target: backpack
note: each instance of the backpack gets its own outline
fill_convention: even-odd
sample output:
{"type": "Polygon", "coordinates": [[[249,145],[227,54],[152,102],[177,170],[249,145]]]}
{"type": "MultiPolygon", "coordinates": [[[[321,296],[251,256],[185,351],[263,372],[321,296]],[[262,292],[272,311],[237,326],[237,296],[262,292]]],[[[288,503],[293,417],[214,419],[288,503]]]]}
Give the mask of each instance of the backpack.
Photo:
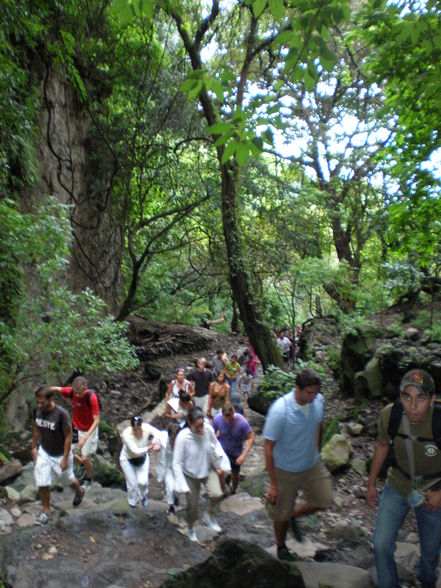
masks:
{"type": "MultiPolygon", "coordinates": [[[[392,407],[388,428],[388,433],[392,440],[392,442],[397,435],[404,439],[408,438],[407,434],[397,433],[401,422],[403,411],[403,407],[400,398],[397,398],[392,407]]],[[[416,440],[421,442],[430,441],[434,441],[440,451],[441,449],[441,407],[440,403],[436,401],[433,408],[432,423],[432,432],[433,438],[429,438],[417,437],[416,440]]]]}
{"type": "MultiPolygon", "coordinates": [[[[102,412],[102,408],[100,399],[96,391],[95,390],[90,388],[87,392],[85,396],[86,402],[89,408],[90,408],[91,405],[90,398],[92,394],[96,394],[95,395],[97,399],[100,412],[102,412]]],[[[72,389],[71,391],[68,398],[73,399],[74,393],[72,389]]]]}

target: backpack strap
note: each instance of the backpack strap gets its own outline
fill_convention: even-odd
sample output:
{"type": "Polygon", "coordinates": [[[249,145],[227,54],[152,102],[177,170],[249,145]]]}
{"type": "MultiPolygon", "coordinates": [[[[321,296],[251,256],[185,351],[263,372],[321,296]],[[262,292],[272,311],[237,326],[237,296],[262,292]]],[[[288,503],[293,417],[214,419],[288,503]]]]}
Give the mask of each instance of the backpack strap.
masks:
{"type": "Polygon", "coordinates": [[[441,402],[438,400],[436,400],[433,407],[432,425],[432,429],[433,439],[439,449],[441,450],[441,402]]]}
{"type": "Polygon", "coordinates": [[[401,422],[403,412],[403,408],[400,397],[398,397],[393,404],[390,417],[388,428],[388,433],[391,438],[392,442],[396,436],[401,422]]]}

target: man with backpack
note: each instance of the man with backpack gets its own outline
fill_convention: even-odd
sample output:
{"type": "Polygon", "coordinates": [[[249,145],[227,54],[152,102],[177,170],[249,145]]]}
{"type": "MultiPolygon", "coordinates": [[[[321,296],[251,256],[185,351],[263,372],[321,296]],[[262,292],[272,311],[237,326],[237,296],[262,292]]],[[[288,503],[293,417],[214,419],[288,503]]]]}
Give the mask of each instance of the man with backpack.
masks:
{"type": "Polygon", "coordinates": [[[52,391],[59,392],[66,398],[72,399],[73,409],[72,424],[73,432],[72,447],[74,451],[75,461],[83,466],[85,471],[86,475],[83,485],[85,489],[89,488],[92,483],[92,476],[93,464],[89,456],[95,454],[98,447],[100,415],[100,405],[97,393],[93,390],[88,388],[86,379],[80,375],[74,379],[71,387],[51,387],[52,391]]]}
{"type": "Polygon", "coordinates": [[[400,396],[394,404],[390,404],[381,410],[378,425],[378,439],[373,456],[367,488],[367,503],[373,507],[377,504],[376,480],[392,445],[394,450],[393,466],[389,468],[387,480],[382,492],[377,514],[373,539],[375,560],[378,578],[378,587],[383,588],[396,588],[400,587],[394,556],[398,532],[410,508],[415,510],[420,542],[420,559],[417,569],[417,577],[423,588],[435,588],[440,551],[441,527],[441,408],[435,405],[435,387],[433,379],[429,373],[420,369],[413,369],[405,374],[400,384],[400,396]]]}

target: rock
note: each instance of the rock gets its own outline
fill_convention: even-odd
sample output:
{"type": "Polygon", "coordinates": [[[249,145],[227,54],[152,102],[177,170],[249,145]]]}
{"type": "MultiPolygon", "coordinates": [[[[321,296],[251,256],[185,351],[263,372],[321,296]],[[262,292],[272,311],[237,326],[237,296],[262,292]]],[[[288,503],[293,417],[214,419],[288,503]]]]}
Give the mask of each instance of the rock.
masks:
{"type": "Polygon", "coordinates": [[[35,485],[29,485],[26,486],[21,490],[20,495],[20,501],[25,502],[30,501],[34,501],[38,499],[38,490],[35,485]]]}
{"type": "Polygon", "coordinates": [[[360,436],[363,431],[363,426],[361,423],[349,422],[345,424],[345,428],[348,433],[353,436],[360,436]]]}
{"type": "Polygon", "coordinates": [[[365,538],[365,534],[361,528],[351,525],[346,522],[339,522],[334,525],[334,527],[330,530],[329,535],[337,539],[349,542],[359,542],[360,540],[365,538]]]}
{"type": "Polygon", "coordinates": [[[125,490],[126,488],[125,478],[122,472],[98,454],[93,456],[94,471],[93,469],[93,478],[103,486],[118,488],[125,490]]]}
{"type": "Polygon", "coordinates": [[[342,344],[341,361],[341,372],[343,376],[342,391],[348,395],[352,395],[354,382],[356,373],[362,370],[374,354],[378,332],[373,325],[358,326],[355,331],[345,336],[342,344]]]}
{"type": "Polygon", "coordinates": [[[234,512],[236,515],[241,516],[250,512],[263,508],[261,500],[257,498],[253,497],[246,493],[241,492],[230,496],[221,502],[220,508],[221,512],[234,512]]]}
{"type": "Polygon", "coordinates": [[[20,500],[20,492],[10,486],[6,486],[5,489],[7,497],[11,500],[17,502],[20,500]]]}
{"type": "Polygon", "coordinates": [[[21,474],[14,482],[9,485],[19,492],[21,492],[26,486],[31,485],[35,486],[34,481],[34,465],[33,461],[29,461],[22,469],[21,474]]]}
{"type": "Polygon", "coordinates": [[[201,578],[204,578],[203,588],[217,588],[222,585],[231,588],[266,588],[270,586],[277,586],[277,588],[304,588],[305,584],[295,564],[285,564],[267,554],[263,549],[251,543],[244,541],[238,541],[227,539],[218,545],[212,555],[207,560],[172,578],[162,584],[162,588],[201,588],[201,578]]]}
{"type": "Polygon", "coordinates": [[[380,398],[382,394],[383,388],[382,373],[380,367],[380,362],[378,358],[374,356],[367,363],[364,370],[356,373],[354,379],[354,393],[356,397],[361,398],[367,397],[372,398],[380,398]]]}
{"type": "Polygon", "coordinates": [[[16,459],[6,463],[0,467],[0,484],[4,484],[6,482],[15,478],[21,474],[22,470],[22,465],[20,461],[16,459]]]}
{"type": "Polygon", "coordinates": [[[17,526],[21,528],[29,527],[34,525],[35,521],[34,517],[30,514],[29,513],[25,513],[20,516],[16,522],[17,526]]]}
{"type": "Polygon", "coordinates": [[[302,574],[305,584],[309,588],[371,588],[373,584],[368,571],[352,566],[335,563],[299,562],[296,565],[302,574]]]}
{"type": "Polygon", "coordinates": [[[411,327],[410,327],[405,330],[403,334],[404,338],[413,341],[417,341],[419,338],[419,333],[418,329],[411,327]]]}
{"type": "Polygon", "coordinates": [[[15,518],[17,518],[21,516],[22,515],[22,511],[17,507],[12,507],[10,510],[11,515],[15,518]]]}
{"type": "Polygon", "coordinates": [[[342,435],[335,433],[322,449],[322,457],[325,464],[332,473],[340,471],[349,465],[349,461],[353,450],[351,445],[347,439],[342,435]]]}
{"type": "Polygon", "coordinates": [[[350,465],[355,471],[361,475],[365,475],[367,470],[367,466],[366,462],[367,461],[360,458],[357,458],[352,460],[350,465]]]}
{"type": "Polygon", "coordinates": [[[5,509],[0,509],[0,527],[3,527],[8,526],[13,524],[13,518],[9,511],[5,509]]]}

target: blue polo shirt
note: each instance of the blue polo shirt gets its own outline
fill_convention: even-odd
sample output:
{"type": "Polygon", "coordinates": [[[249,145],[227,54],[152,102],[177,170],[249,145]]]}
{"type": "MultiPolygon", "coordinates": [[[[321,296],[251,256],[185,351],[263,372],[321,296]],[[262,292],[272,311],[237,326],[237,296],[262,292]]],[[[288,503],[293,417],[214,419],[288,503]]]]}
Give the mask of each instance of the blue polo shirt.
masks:
{"type": "Polygon", "coordinates": [[[318,393],[313,402],[309,404],[309,412],[308,417],[302,412],[294,397],[294,390],[273,402],[267,415],[263,431],[263,435],[265,439],[276,442],[273,449],[274,464],[277,468],[292,472],[301,472],[311,468],[320,460],[320,454],[317,448],[317,430],[324,417],[324,398],[322,394],[318,393]]]}

